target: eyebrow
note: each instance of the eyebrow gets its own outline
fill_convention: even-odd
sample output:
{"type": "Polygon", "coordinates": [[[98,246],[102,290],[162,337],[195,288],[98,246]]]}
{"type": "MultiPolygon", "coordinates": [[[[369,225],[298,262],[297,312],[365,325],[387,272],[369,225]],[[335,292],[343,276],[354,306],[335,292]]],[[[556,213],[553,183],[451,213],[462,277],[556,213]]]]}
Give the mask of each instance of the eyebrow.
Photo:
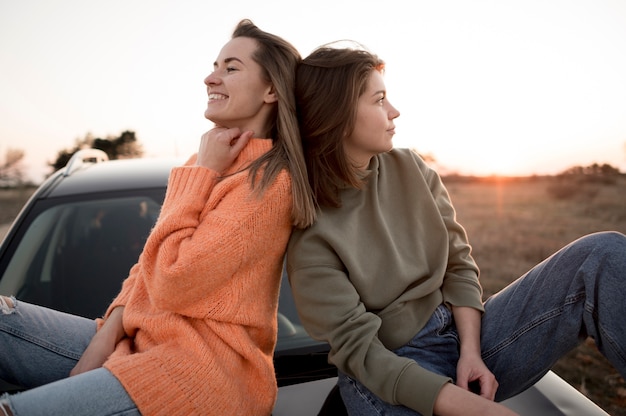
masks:
{"type": "MultiPolygon", "coordinates": [[[[233,61],[235,61],[240,62],[240,63],[245,65],[241,59],[234,57],[224,58],[224,63],[227,64],[233,61]]],[[[216,67],[218,66],[218,62],[216,60],[213,64],[214,67],[216,67]]]]}

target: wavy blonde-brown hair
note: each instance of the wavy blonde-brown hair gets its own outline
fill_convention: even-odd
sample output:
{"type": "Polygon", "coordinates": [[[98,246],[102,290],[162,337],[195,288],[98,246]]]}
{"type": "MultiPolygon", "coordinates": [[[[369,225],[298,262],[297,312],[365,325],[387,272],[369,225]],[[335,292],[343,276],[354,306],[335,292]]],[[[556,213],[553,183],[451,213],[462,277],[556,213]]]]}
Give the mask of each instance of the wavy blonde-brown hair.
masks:
{"type": "Polygon", "coordinates": [[[296,78],[296,97],[298,112],[298,117],[310,184],[316,205],[336,207],[342,206],[338,190],[345,185],[361,188],[363,184],[363,179],[357,168],[350,163],[344,151],[343,138],[352,133],[355,126],[359,97],[365,92],[371,71],[375,70],[383,72],[385,62],[355,42],[352,47],[339,47],[335,42],[318,48],[302,61],[298,68],[296,78]]]}
{"type": "Polygon", "coordinates": [[[297,66],[301,60],[301,56],[297,49],[288,42],[277,36],[261,30],[248,19],[243,19],[236,27],[231,38],[244,37],[254,39],[258,46],[252,57],[261,67],[267,82],[271,83],[277,96],[277,104],[270,133],[273,143],[272,149],[263,156],[252,163],[250,167],[254,185],[258,185],[257,189],[261,192],[270,184],[282,169],[287,169],[292,179],[293,206],[292,215],[294,226],[304,228],[312,224],[315,219],[315,208],[311,191],[307,178],[306,167],[296,114],[295,93],[295,74],[297,66]],[[258,184],[254,182],[259,171],[263,171],[258,184]]]}

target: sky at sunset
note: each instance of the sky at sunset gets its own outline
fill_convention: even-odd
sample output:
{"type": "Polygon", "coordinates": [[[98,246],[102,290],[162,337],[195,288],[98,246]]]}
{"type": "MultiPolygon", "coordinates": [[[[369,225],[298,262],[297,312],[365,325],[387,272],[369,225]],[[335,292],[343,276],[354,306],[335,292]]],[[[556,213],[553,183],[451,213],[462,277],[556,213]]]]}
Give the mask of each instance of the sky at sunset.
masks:
{"type": "Polygon", "coordinates": [[[395,147],[412,147],[435,158],[441,171],[481,175],[501,174],[505,175],[554,174],[572,166],[606,162],[626,172],[626,0],[520,0],[376,1],[364,0],[300,2],[296,1],[122,0],[0,0],[0,163],[8,149],[23,149],[26,154],[25,164],[35,183],[41,180],[58,151],[69,147],[89,133],[96,137],[118,136],[125,130],[135,131],[149,158],[168,155],[185,156],[195,152],[200,135],[212,126],[203,116],[207,98],[203,79],[211,71],[213,62],[240,18],[251,18],[259,27],[288,39],[305,55],[321,44],[341,39],[357,40],[388,62],[385,77],[390,102],[402,113],[396,123],[395,147]]]}

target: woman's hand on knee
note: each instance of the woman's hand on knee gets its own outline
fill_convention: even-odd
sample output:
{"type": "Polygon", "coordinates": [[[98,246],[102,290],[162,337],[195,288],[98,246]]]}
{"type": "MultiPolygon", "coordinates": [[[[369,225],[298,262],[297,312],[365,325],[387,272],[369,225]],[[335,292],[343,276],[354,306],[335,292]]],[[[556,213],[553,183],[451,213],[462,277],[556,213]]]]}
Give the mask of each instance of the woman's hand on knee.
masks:
{"type": "Polygon", "coordinates": [[[457,365],[457,385],[462,388],[469,391],[474,389],[470,388],[470,384],[476,384],[480,391],[474,392],[487,399],[493,401],[498,387],[498,383],[494,374],[486,366],[479,355],[475,354],[468,355],[462,353],[457,365]]]}
{"type": "Polygon", "coordinates": [[[123,313],[124,307],[121,306],[114,309],[106,320],[103,326],[94,336],[76,365],[70,372],[70,376],[74,376],[101,367],[115,349],[120,340],[124,338],[125,335],[123,327],[123,313]]]}

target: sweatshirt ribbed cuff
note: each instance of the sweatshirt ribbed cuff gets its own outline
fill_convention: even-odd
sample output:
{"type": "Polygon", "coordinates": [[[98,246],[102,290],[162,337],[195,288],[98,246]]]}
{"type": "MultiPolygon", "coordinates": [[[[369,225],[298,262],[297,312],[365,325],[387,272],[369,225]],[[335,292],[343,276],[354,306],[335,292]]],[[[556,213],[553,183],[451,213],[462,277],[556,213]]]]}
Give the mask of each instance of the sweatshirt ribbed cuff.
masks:
{"type": "Polygon", "coordinates": [[[442,387],[447,383],[452,381],[451,379],[431,372],[423,368],[416,364],[411,364],[405,368],[398,380],[395,391],[395,397],[397,402],[416,411],[425,416],[429,416],[433,414],[434,403],[442,387]]]}

